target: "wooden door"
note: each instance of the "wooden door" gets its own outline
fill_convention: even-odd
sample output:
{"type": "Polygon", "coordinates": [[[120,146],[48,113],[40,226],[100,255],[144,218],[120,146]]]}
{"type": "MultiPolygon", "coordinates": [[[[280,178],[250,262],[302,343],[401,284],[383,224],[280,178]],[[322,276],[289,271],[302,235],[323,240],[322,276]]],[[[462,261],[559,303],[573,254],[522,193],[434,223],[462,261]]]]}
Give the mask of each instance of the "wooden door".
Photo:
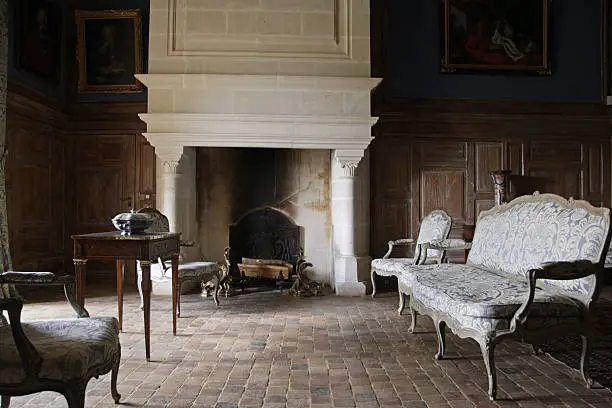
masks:
{"type": "Polygon", "coordinates": [[[133,135],[95,135],[97,136],[75,137],[74,142],[75,161],[74,163],[75,221],[73,233],[90,233],[113,230],[111,220],[116,214],[128,211],[133,208],[134,200],[134,170],[135,166],[134,159],[135,140],[133,135]]]}

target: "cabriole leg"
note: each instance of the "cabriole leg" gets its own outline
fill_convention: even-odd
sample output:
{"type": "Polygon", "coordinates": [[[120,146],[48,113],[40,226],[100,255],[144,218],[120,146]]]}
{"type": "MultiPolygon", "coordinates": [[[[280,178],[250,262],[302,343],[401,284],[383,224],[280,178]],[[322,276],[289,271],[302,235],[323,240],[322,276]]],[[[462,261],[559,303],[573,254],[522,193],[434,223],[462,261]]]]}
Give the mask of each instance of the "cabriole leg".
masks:
{"type": "Polygon", "coordinates": [[[65,390],[63,393],[68,403],[68,408],[85,408],[85,391],[86,385],[80,385],[73,386],[65,390]]]}
{"type": "Polygon", "coordinates": [[[402,290],[398,290],[399,297],[398,314],[399,315],[401,315],[405,307],[405,295],[400,291],[402,290]]]}
{"type": "Polygon", "coordinates": [[[376,294],[376,289],[375,276],[375,272],[372,268],[371,273],[372,292],[371,297],[374,298],[376,294]]]}
{"type": "Polygon", "coordinates": [[[119,404],[121,396],[117,390],[117,380],[118,374],[121,358],[121,349],[119,345],[119,349],[117,359],[112,369],[111,378],[111,394],[115,403],[115,404],[119,404]]]}
{"type": "Polygon", "coordinates": [[[494,355],[495,343],[490,339],[486,339],[479,342],[484,361],[486,367],[489,385],[488,390],[489,397],[492,401],[496,399],[497,388],[496,377],[496,372],[494,360],[494,355]]]}
{"type": "Polygon", "coordinates": [[[439,320],[435,322],[435,326],[437,334],[438,340],[438,351],[435,357],[437,360],[441,360],[444,358],[445,348],[445,333],[446,325],[444,321],[439,320]]]}
{"type": "Polygon", "coordinates": [[[409,304],[409,309],[411,317],[411,325],[409,329],[410,333],[414,333],[415,327],[416,327],[417,317],[417,313],[415,309],[411,306],[409,304]]]}
{"type": "Polygon", "coordinates": [[[584,380],[586,384],[587,388],[591,388],[595,382],[589,377],[589,366],[591,350],[591,343],[587,335],[581,335],[582,343],[581,366],[581,373],[584,380]]]}

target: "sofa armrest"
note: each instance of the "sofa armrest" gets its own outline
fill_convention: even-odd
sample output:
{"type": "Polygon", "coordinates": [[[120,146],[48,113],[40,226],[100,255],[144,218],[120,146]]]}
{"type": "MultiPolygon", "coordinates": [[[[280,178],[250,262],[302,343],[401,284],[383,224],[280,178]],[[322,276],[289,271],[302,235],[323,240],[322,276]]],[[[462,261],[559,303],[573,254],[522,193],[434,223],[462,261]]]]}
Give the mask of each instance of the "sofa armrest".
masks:
{"type": "Polygon", "coordinates": [[[24,333],[21,323],[21,313],[23,306],[23,301],[18,298],[10,298],[6,299],[0,299],[0,311],[5,310],[8,312],[9,320],[11,327],[12,336],[21,359],[23,368],[28,377],[33,377],[37,376],[42,363],[42,359],[33,345],[24,333]]]}
{"type": "Polygon", "coordinates": [[[593,263],[587,260],[578,260],[576,261],[551,262],[543,263],[539,268],[528,270],[528,276],[529,292],[526,300],[515,313],[512,319],[510,327],[511,331],[515,331],[518,326],[524,325],[528,317],[535,295],[537,280],[541,279],[552,280],[571,280],[584,278],[590,276],[595,275],[601,270],[602,265],[598,263],[593,263]]]}
{"type": "Polygon", "coordinates": [[[419,251],[421,258],[419,262],[424,264],[427,258],[427,253],[429,249],[439,250],[443,252],[438,259],[438,263],[441,263],[444,257],[444,252],[451,250],[469,250],[471,247],[471,243],[467,242],[462,239],[437,239],[426,243],[420,244],[420,251],[419,251]]]}
{"type": "Polygon", "coordinates": [[[46,286],[64,286],[65,296],[73,309],[79,318],[89,317],[87,310],[77,302],[75,295],[75,279],[73,275],[57,275],[51,272],[28,272],[8,271],[0,274],[0,283],[8,284],[46,286]]]}
{"type": "Polygon", "coordinates": [[[412,245],[415,243],[414,239],[410,238],[402,238],[404,239],[400,239],[388,241],[388,249],[387,253],[383,256],[383,259],[388,259],[391,254],[394,246],[401,246],[412,245]]]}

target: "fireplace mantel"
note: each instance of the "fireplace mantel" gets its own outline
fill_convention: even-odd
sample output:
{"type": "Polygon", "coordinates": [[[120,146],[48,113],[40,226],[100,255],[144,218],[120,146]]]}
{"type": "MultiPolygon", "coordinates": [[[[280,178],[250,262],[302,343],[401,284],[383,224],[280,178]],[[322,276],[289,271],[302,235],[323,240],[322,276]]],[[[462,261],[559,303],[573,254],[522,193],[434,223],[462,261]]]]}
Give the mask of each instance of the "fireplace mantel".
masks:
{"type": "Polygon", "coordinates": [[[357,165],[371,140],[371,128],[377,119],[370,116],[369,107],[370,90],[380,82],[378,78],[323,77],[264,75],[177,74],[141,74],[136,77],[149,88],[149,112],[139,117],[148,124],[145,135],[163,161],[176,161],[180,158],[184,147],[257,147],[334,150],[336,159],[342,164],[357,165]],[[214,97],[222,99],[215,103],[214,97]]]}

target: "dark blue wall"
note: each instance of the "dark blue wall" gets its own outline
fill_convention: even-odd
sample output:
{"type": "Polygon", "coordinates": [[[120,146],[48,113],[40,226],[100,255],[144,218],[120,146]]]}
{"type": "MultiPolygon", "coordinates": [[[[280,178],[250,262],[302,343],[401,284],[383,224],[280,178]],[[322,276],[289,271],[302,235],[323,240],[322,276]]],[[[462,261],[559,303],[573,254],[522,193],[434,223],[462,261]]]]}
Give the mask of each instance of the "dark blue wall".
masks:
{"type": "Polygon", "coordinates": [[[440,68],[441,55],[440,0],[382,0],[390,2],[387,48],[387,84],[392,97],[409,98],[511,99],[550,101],[601,101],[601,78],[600,33],[601,5],[600,0],[553,0],[551,14],[551,35],[550,39],[553,75],[549,77],[526,75],[499,75],[448,73],[441,73],[440,68]]]}

